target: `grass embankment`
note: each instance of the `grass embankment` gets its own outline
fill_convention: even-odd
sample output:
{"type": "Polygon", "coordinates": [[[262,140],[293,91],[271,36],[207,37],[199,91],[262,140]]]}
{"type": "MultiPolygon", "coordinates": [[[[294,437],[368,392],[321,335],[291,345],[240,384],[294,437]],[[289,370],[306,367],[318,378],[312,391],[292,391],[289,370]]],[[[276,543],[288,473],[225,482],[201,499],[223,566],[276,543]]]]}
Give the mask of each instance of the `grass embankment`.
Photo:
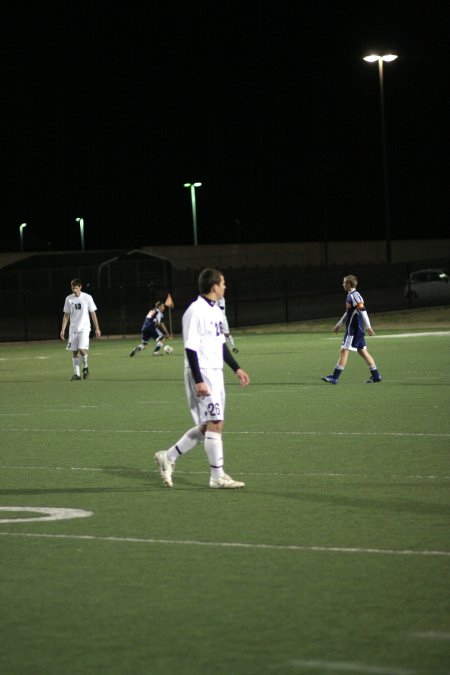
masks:
{"type": "MultiPolygon", "coordinates": [[[[385,330],[450,330],[450,305],[434,307],[376,313],[370,313],[371,323],[376,331],[385,330]]],[[[324,332],[331,331],[340,315],[334,317],[281,324],[269,324],[241,329],[232,332],[239,334],[261,334],[269,332],[281,332],[285,333],[304,332],[324,332]]]]}

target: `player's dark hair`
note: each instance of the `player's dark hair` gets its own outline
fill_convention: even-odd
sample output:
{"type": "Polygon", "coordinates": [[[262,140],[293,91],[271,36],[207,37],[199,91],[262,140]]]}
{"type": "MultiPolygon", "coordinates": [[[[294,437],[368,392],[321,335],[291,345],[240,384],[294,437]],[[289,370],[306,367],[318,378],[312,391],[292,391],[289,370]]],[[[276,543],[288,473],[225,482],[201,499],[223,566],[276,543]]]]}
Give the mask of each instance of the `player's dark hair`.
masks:
{"type": "Polygon", "coordinates": [[[198,286],[200,294],[205,295],[209,293],[214,285],[219,285],[223,276],[223,273],[216,269],[212,268],[205,268],[200,274],[198,278],[198,286]]]}
{"type": "Polygon", "coordinates": [[[71,280],[71,286],[82,286],[82,283],[80,279],[79,278],[75,278],[71,280]]]}

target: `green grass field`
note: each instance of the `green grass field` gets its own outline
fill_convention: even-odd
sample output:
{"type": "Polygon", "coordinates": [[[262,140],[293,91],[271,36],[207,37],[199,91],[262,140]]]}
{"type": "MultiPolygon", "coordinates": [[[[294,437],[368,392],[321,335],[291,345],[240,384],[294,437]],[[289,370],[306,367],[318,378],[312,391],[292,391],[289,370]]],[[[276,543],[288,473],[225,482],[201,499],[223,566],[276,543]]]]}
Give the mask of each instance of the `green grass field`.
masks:
{"type": "Polygon", "coordinates": [[[428,334],[408,316],[405,321],[371,318],[379,333],[367,342],[383,376],[382,384],[365,385],[368,374],[364,361],[353,353],[337,387],[319,380],[334,369],[341,341],[322,326],[290,332],[256,329],[236,333],[240,364],[251,374],[252,385],[242,390],[230,370],[226,375],[228,390],[224,443],[227,472],[247,483],[243,491],[209,490],[206,455],[201,445],[178,462],[171,491],[163,486],[152,455],[170,445],[192,424],[185,401],[181,339],[173,340],[174,354],[154,359],[150,349],[131,360],[128,355],[137,340],[105,339],[91,341],[89,380],[70,383],[71,359],[61,342],[0,345],[1,403],[0,595],[1,627],[0,673],[7,675],[284,675],[312,674],[444,675],[450,672],[449,412],[450,360],[450,321],[430,322],[435,334],[428,334]],[[46,521],[40,508],[91,512],[89,516],[46,521]]]}

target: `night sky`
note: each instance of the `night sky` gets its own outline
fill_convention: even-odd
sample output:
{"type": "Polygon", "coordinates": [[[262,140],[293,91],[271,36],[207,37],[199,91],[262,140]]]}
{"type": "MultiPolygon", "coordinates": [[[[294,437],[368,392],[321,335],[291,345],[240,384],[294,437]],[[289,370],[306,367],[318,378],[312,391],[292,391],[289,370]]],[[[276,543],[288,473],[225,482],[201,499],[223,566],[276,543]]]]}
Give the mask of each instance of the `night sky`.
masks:
{"type": "Polygon", "coordinates": [[[1,251],[20,250],[19,225],[25,221],[24,250],[79,250],[80,232],[75,217],[84,217],[86,250],[193,243],[191,200],[185,182],[202,181],[196,194],[199,244],[384,238],[385,231],[379,79],[377,65],[364,62],[361,57],[371,51],[395,51],[400,57],[383,68],[392,239],[450,237],[450,6],[447,1],[345,2],[326,0],[268,3],[222,1],[179,3],[129,0],[119,5],[107,0],[15,2],[3,10],[2,63],[2,149],[1,251]]]}

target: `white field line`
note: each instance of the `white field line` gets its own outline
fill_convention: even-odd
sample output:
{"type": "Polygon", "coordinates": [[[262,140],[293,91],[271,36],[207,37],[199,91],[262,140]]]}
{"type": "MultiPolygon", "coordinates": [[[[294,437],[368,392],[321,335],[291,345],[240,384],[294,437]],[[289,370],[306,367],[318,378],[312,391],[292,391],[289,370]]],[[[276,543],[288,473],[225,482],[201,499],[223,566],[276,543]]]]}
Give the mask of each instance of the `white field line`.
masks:
{"type": "MultiPolygon", "coordinates": [[[[383,335],[375,335],[370,337],[370,339],[387,339],[419,337],[444,336],[450,336],[450,331],[432,331],[428,332],[421,332],[403,333],[383,335]]],[[[339,339],[339,336],[334,336],[323,338],[329,340],[334,340],[339,339]]]]}
{"type": "Polygon", "coordinates": [[[410,634],[410,637],[415,638],[437,640],[450,641],[450,632],[428,631],[424,631],[422,632],[415,632],[410,634]]]}
{"type": "Polygon", "coordinates": [[[175,539],[162,539],[131,537],[124,537],[89,535],[55,534],[46,533],[0,532],[0,536],[7,536],[31,538],[60,539],[82,541],[94,541],[175,546],[193,546],[215,548],[230,548],[234,549],[288,551],[301,552],[351,554],[370,554],[390,556],[415,556],[438,557],[450,557],[450,551],[430,550],[388,549],[322,546],[315,546],[288,544],[273,544],[257,543],[208,541],[175,539]]]}
{"type": "Polygon", "coordinates": [[[419,337],[442,336],[450,336],[450,331],[431,331],[429,332],[421,332],[407,333],[403,333],[388,335],[376,335],[371,336],[378,339],[395,338],[402,338],[419,337]]]}
{"type": "Polygon", "coordinates": [[[316,660],[302,660],[297,659],[289,662],[288,666],[295,668],[301,667],[302,669],[313,670],[320,670],[322,673],[326,671],[350,673],[355,673],[367,675],[413,675],[417,671],[395,667],[386,667],[353,662],[316,660]]]}
{"type": "Polygon", "coordinates": [[[31,361],[40,360],[50,360],[51,356],[35,356],[29,355],[31,356],[15,357],[17,356],[7,357],[0,357],[0,362],[15,361],[26,361],[33,360],[31,361]]]}
{"type": "Polygon", "coordinates": [[[68,508],[41,507],[5,506],[0,506],[0,511],[13,512],[35,512],[43,515],[38,518],[34,517],[14,518],[0,518],[0,523],[34,522],[37,520],[42,521],[64,520],[76,518],[84,518],[92,516],[93,512],[85,510],[68,508]]]}
{"type": "MultiPolygon", "coordinates": [[[[381,436],[404,437],[450,437],[450,432],[437,433],[431,432],[367,432],[347,431],[343,432],[335,431],[304,431],[278,430],[241,431],[224,431],[224,435],[250,435],[305,436],[381,436]]],[[[48,428],[4,427],[0,427],[0,432],[50,433],[97,433],[138,434],[165,434],[170,433],[170,430],[143,429],[144,430],[130,429],[116,429],[68,428],[59,427],[54,429],[48,428]]]]}
{"type": "MultiPolygon", "coordinates": [[[[333,473],[305,472],[290,472],[286,473],[276,472],[261,472],[247,471],[244,475],[258,476],[303,478],[307,477],[318,478],[368,479],[401,480],[449,480],[450,476],[442,475],[376,474],[333,473]]],[[[100,472],[117,473],[131,473],[129,472],[149,474],[159,473],[159,468],[151,469],[109,467],[106,469],[102,467],[45,466],[41,465],[37,466],[17,465],[0,465],[0,470],[15,470],[60,471],[100,472]]],[[[186,475],[208,475],[208,471],[195,471],[177,470],[177,475],[181,474],[186,475]]],[[[243,475],[238,472],[235,475],[243,475]]]]}

